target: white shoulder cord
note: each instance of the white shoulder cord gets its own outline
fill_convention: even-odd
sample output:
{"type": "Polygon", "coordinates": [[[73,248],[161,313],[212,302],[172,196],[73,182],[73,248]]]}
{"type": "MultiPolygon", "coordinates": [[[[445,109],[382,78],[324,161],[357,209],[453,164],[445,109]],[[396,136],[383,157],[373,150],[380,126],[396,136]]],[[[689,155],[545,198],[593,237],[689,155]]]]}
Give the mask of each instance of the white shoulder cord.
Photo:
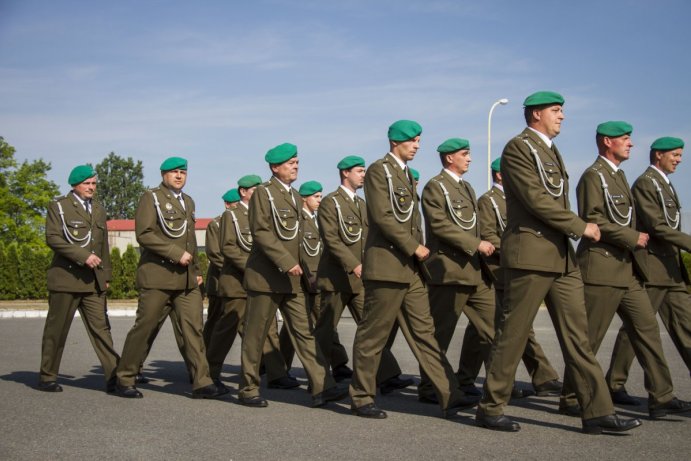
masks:
{"type": "Polygon", "coordinates": [[[627,227],[630,225],[632,218],[632,206],[628,206],[628,212],[625,214],[620,213],[617,208],[611,195],[608,190],[608,185],[603,174],[599,171],[596,172],[600,177],[604,195],[604,199],[610,219],[620,226],[627,227]],[[625,221],[623,223],[620,219],[625,221]]]}
{"type": "Polygon", "coordinates": [[[163,216],[157,196],[157,194],[153,191],[151,191],[152,197],[153,195],[154,204],[159,220],[161,227],[163,231],[168,237],[176,239],[181,237],[186,234],[188,222],[186,216],[183,223],[180,227],[176,228],[170,227],[169,229],[163,216]]]}
{"type": "Polygon", "coordinates": [[[272,218],[276,232],[279,237],[280,238],[285,241],[293,240],[297,235],[299,231],[299,218],[293,227],[288,227],[282,223],[279,215],[278,211],[275,206],[273,197],[268,188],[265,188],[267,194],[270,202],[271,210],[272,214],[272,218]],[[280,227],[289,232],[292,232],[292,234],[285,234],[281,231],[280,227]]]}
{"type": "Polygon", "coordinates": [[[445,197],[446,204],[450,215],[455,224],[460,227],[464,230],[470,230],[474,228],[476,224],[477,220],[477,215],[474,210],[472,217],[468,220],[463,219],[462,217],[458,216],[454,210],[450,200],[448,191],[442,182],[437,181],[441,188],[445,197]],[[465,226],[464,224],[469,224],[469,226],[465,226]]]}
{"type": "Polygon", "coordinates": [[[555,185],[548,177],[543,164],[539,157],[537,152],[535,148],[529,143],[527,139],[523,139],[523,142],[527,144],[532,153],[534,157],[540,178],[546,191],[552,196],[557,198],[562,196],[564,188],[564,179],[560,177],[560,181],[559,185],[555,185]],[[549,189],[559,190],[554,192],[549,189]]]}
{"type": "Polygon", "coordinates": [[[668,226],[675,230],[678,229],[680,222],[680,214],[678,210],[676,210],[676,216],[673,218],[670,217],[666,208],[663,194],[661,188],[656,179],[651,177],[650,179],[653,183],[658,193],[659,198],[660,202],[666,222],[668,226]]]}
{"type": "Polygon", "coordinates": [[[233,210],[229,210],[231,214],[235,231],[236,233],[238,243],[241,248],[246,252],[250,252],[252,247],[252,242],[246,239],[242,234],[240,230],[238,220],[233,210]]]}
{"type": "Polygon", "coordinates": [[[391,179],[392,177],[386,164],[383,164],[386,176],[390,201],[394,217],[399,223],[404,223],[410,220],[412,216],[414,209],[414,200],[409,207],[405,209],[400,207],[397,201],[394,199],[393,184],[391,179]]]}
{"type": "Polygon", "coordinates": [[[339,202],[338,201],[335,196],[331,198],[334,201],[338,217],[339,227],[342,233],[344,240],[349,243],[354,244],[361,240],[363,231],[362,227],[355,233],[350,231],[346,228],[339,202]]]}
{"type": "Polygon", "coordinates": [[[66,225],[64,217],[64,212],[61,205],[60,201],[56,201],[59,211],[60,218],[62,223],[63,233],[67,241],[71,244],[78,244],[84,242],[80,247],[86,247],[90,243],[92,234],[91,229],[88,232],[83,238],[78,238],[75,236],[70,235],[69,231],[66,225]]]}
{"type": "Polygon", "coordinates": [[[506,229],[506,224],[501,215],[498,205],[494,199],[493,197],[489,196],[489,198],[491,202],[495,212],[497,218],[497,222],[499,226],[500,231],[502,232],[506,229]]]}
{"type": "Polygon", "coordinates": [[[306,254],[311,257],[315,257],[316,256],[320,253],[322,244],[321,240],[318,240],[316,246],[312,247],[308,242],[304,236],[302,240],[302,245],[304,249],[306,254]]]}

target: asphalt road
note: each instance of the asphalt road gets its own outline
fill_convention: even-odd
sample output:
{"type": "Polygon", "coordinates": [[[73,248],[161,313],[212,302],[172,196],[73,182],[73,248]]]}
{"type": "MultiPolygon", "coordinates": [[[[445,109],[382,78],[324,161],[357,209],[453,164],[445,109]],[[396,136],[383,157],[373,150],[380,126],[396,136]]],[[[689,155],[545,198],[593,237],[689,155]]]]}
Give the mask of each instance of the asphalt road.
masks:
{"type": "MultiPolygon", "coordinates": [[[[439,407],[417,402],[415,387],[376,399],[379,406],[389,412],[388,420],[368,420],[350,415],[348,400],[312,410],[304,373],[296,359],[293,373],[305,384],[297,390],[263,390],[263,394],[270,402],[267,409],[250,409],[237,404],[239,344],[234,346],[226,362],[223,379],[233,390],[220,401],[192,400],[184,368],[168,322],[153,347],[145,370],[152,383],[140,386],[145,398],[133,401],[106,395],[99,365],[80,320],[75,318],[62,362],[60,380],[65,392],[58,394],[41,393],[32,388],[37,383],[43,319],[1,319],[0,324],[0,460],[27,459],[210,459],[243,460],[252,459],[299,460],[322,459],[445,459],[687,459],[691,450],[691,415],[675,416],[662,421],[648,421],[642,370],[634,364],[628,388],[631,394],[644,398],[642,407],[618,408],[621,414],[645,418],[642,427],[622,435],[587,436],[580,432],[580,420],[557,414],[558,398],[534,397],[514,402],[505,411],[522,424],[519,433],[499,433],[475,427],[472,410],[453,420],[441,419],[439,407]]],[[[678,397],[691,400],[691,381],[687,370],[663,329],[663,341],[678,397]]],[[[563,362],[547,311],[541,310],[535,323],[536,335],[556,369],[563,370],[563,362]]],[[[393,349],[405,374],[419,378],[418,366],[400,333],[393,349]]],[[[120,350],[134,318],[113,318],[112,323],[115,346],[120,350]]],[[[609,364],[609,356],[619,323],[615,319],[598,356],[602,363],[609,364]]],[[[350,348],[355,329],[352,319],[343,319],[338,333],[350,348]]],[[[449,354],[451,363],[456,365],[465,321],[460,323],[449,354]]],[[[517,378],[521,385],[529,386],[529,377],[521,364],[517,378]]]]}

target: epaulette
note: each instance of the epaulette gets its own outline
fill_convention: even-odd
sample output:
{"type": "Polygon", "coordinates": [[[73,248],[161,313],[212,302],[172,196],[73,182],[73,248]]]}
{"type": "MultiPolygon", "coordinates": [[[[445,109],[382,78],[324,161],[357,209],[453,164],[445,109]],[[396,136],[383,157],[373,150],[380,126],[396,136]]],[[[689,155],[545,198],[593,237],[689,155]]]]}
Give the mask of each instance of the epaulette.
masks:
{"type": "Polygon", "coordinates": [[[160,189],[160,186],[155,186],[157,187],[152,187],[148,189],[148,190],[152,192],[157,191],[161,190],[160,189]]]}
{"type": "Polygon", "coordinates": [[[55,201],[59,201],[67,199],[66,195],[59,195],[61,196],[57,196],[52,199],[55,201]]]}

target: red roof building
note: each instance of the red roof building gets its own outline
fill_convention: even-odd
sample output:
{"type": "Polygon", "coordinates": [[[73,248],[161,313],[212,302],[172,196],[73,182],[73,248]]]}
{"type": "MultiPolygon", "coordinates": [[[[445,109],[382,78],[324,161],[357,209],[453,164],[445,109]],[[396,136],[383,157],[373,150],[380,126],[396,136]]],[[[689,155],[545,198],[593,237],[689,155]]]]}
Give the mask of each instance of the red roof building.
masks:
{"type": "MultiPolygon", "coordinates": [[[[135,249],[139,247],[135,234],[135,220],[109,220],[107,223],[108,239],[111,250],[116,247],[122,252],[126,250],[128,245],[132,245],[135,249]]],[[[212,220],[212,218],[198,218],[195,223],[195,232],[199,251],[204,251],[205,247],[205,232],[208,225],[212,220]]]]}

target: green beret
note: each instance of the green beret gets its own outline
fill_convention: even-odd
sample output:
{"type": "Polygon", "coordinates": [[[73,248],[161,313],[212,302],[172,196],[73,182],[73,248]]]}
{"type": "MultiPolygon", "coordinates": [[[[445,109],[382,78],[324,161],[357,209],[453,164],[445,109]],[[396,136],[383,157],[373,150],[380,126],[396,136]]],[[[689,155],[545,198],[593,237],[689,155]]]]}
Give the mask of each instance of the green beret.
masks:
{"type": "Polygon", "coordinates": [[[68,183],[72,186],[77,185],[88,179],[97,175],[93,168],[89,165],[79,165],[72,170],[70,174],[68,179],[68,183]]]}
{"type": "Polygon", "coordinates": [[[319,192],[323,190],[322,186],[319,182],[315,181],[307,181],[300,186],[299,190],[299,194],[303,197],[307,197],[319,192]]]}
{"type": "Polygon", "coordinates": [[[528,96],[525,100],[523,104],[526,107],[543,105],[552,104],[556,104],[563,105],[565,101],[563,97],[558,93],[550,91],[539,91],[528,96]]]}
{"type": "Polygon", "coordinates": [[[284,143],[271,149],[266,153],[265,157],[265,161],[270,164],[281,164],[296,156],[297,154],[297,148],[295,145],[288,143],[284,143]]]}
{"type": "Polygon", "coordinates": [[[177,169],[183,170],[187,170],[187,160],[183,158],[177,157],[170,157],[163,161],[160,167],[160,172],[164,172],[177,169]]]}
{"type": "Polygon", "coordinates": [[[411,167],[410,166],[410,171],[412,176],[415,181],[419,181],[420,176],[419,172],[415,169],[411,167]]]}
{"type": "Polygon", "coordinates": [[[241,199],[239,192],[237,188],[235,188],[228,190],[222,197],[222,199],[226,202],[227,202],[231,203],[240,201],[241,199]]]}
{"type": "Polygon", "coordinates": [[[500,172],[500,165],[501,157],[500,157],[496,159],[491,163],[491,170],[495,172],[500,172]]]}
{"type": "Polygon", "coordinates": [[[246,188],[250,188],[258,185],[262,183],[261,177],[257,175],[247,175],[242,177],[238,181],[238,187],[246,188]]]}
{"type": "Polygon", "coordinates": [[[388,140],[399,142],[407,141],[416,137],[422,133],[422,127],[417,122],[409,120],[400,120],[393,123],[388,130],[388,140]]]}
{"type": "Polygon", "coordinates": [[[597,127],[597,134],[604,136],[611,137],[618,137],[623,136],[629,134],[633,131],[633,127],[629,123],[622,121],[610,121],[599,124],[597,127]]]}
{"type": "Polygon", "coordinates": [[[451,153],[461,150],[465,150],[470,148],[469,141],[465,139],[461,138],[450,138],[443,142],[442,144],[438,146],[437,151],[444,154],[451,153]]]}
{"type": "Polygon", "coordinates": [[[655,140],[651,146],[652,150],[664,151],[671,150],[684,147],[684,142],[682,139],[674,137],[662,137],[655,140]]]}
{"type": "Polygon", "coordinates": [[[361,157],[353,155],[343,158],[337,165],[338,170],[347,170],[357,166],[365,167],[365,160],[361,157]]]}

